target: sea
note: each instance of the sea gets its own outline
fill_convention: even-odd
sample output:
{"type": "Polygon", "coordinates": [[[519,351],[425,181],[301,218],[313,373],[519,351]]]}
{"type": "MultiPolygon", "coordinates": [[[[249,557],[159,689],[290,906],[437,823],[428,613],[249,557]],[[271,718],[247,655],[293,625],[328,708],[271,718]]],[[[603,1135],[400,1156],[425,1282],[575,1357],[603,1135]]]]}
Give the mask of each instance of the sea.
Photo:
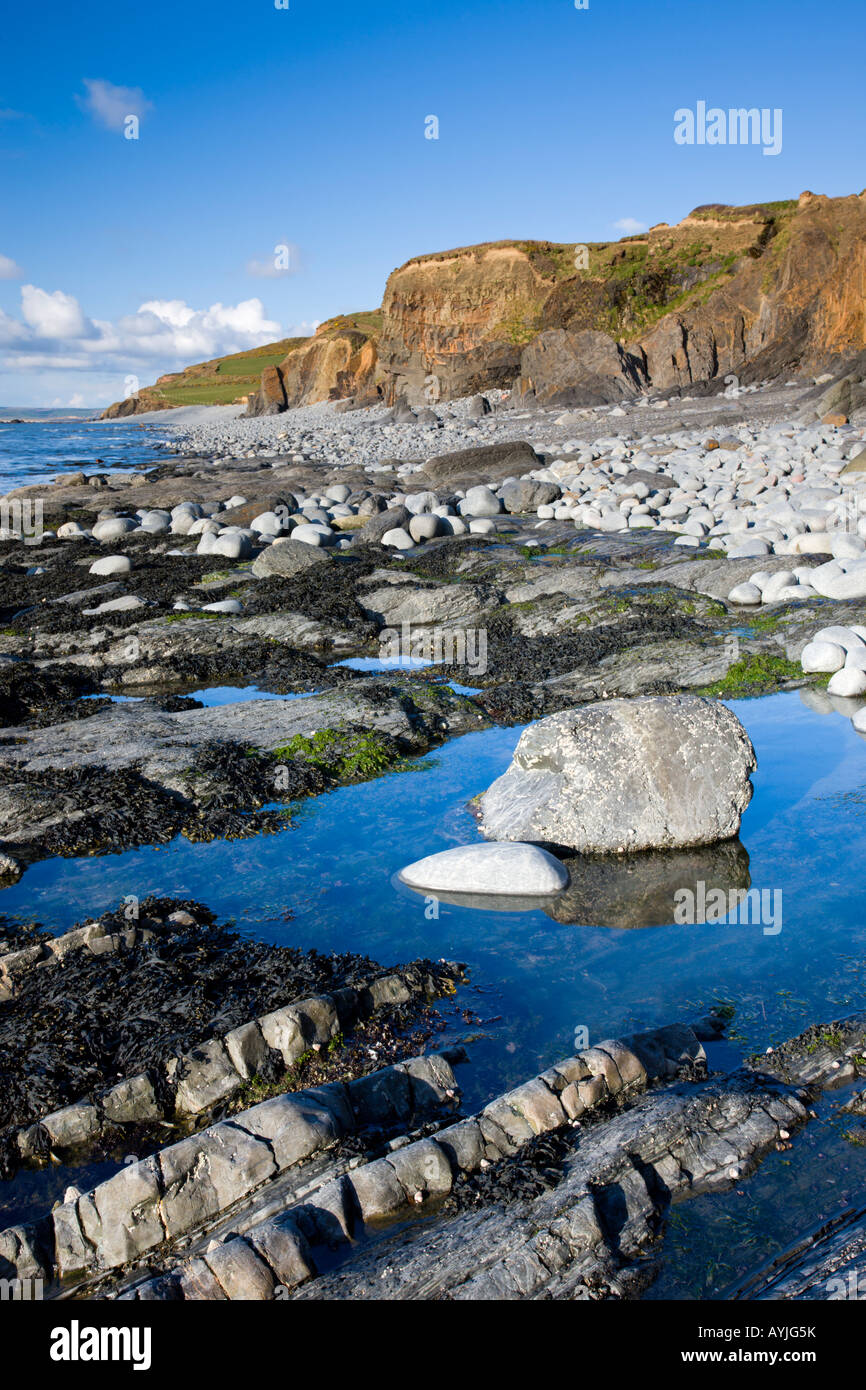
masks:
{"type": "Polygon", "coordinates": [[[158,424],[144,424],[131,421],[99,421],[92,410],[85,411],[65,410],[61,412],[28,408],[0,407],[0,496],[17,487],[49,481],[66,472],[136,471],[162,459],[161,445],[170,438],[170,431],[158,424]]]}

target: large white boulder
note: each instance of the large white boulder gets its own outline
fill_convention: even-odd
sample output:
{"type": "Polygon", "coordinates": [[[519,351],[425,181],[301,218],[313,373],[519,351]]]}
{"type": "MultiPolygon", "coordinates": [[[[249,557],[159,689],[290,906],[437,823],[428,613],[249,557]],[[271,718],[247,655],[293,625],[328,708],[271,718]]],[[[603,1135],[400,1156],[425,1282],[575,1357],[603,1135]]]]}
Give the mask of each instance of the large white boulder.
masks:
{"type": "Polygon", "coordinates": [[[484,517],[498,515],[503,509],[502,501],[487,487],[482,485],[469,488],[464,499],[459,503],[458,508],[461,515],[467,517],[484,517]]]}
{"type": "Polygon", "coordinates": [[[412,540],[419,544],[434,538],[439,534],[442,523],[441,518],[429,512],[413,514],[408,527],[409,534],[412,540]]]}
{"type": "Polygon", "coordinates": [[[866,643],[861,635],[852,627],[840,625],[831,625],[815,633],[812,639],[813,642],[829,642],[839,645],[847,652],[854,650],[866,648],[866,643]]]}
{"type": "Polygon", "coordinates": [[[823,590],[818,590],[826,597],[837,600],[845,600],[860,599],[866,597],[866,565],[858,565],[857,568],[825,581],[823,590]]]}
{"type": "Polygon", "coordinates": [[[729,602],[739,605],[760,605],[762,601],[762,594],[758,586],[750,582],[744,582],[737,585],[729,592],[728,597],[729,602]]]}
{"type": "MultiPolygon", "coordinates": [[[[252,552],[250,537],[242,533],[232,533],[227,531],[213,538],[212,545],[209,553],[230,559],[241,560],[249,558],[252,552]]],[[[203,543],[209,538],[205,534],[202,538],[203,543]]],[[[197,550],[201,553],[201,543],[197,550]]]]}
{"type": "Polygon", "coordinates": [[[130,573],[132,567],[132,562],[128,556],[120,555],[114,555],[101,558],[93,562],[89,568],[89,573],[98,576],[107,576],[130,573]]]}
{"type": "Polygon", "coordinates": [[[284,520],[275,512],[271,510],[260,514],[250,522],[250,529],[260,535],[267,536],[277,536],[284,530],[284,520]]]}
{"type": "Polygon", "coordinates": [[[866,693],[866,671],[847,665],[832,676],[827,687],[829,694],[838,696],[851,697],[860,696],[866,693]]]}
{"type": "Polygon", "coordinates": [[[329,528],[319,523],[302,523],[294,528],[291,536],[294,541],[319,547],[333,545],[339,537],[329,528]]]}
{"type": "Polygon", "coordinates": [[[791,571],[781,570],[772,575],[766,582],[762,590],[762,600],[766,603],[776,601],[785,596],[784,591],[797,583],[795,574],[791,571]]]}
{"type": "Polygon", "coordinates": [[[480,797],[481,829],[490,839],[530,841],[566,846],[586,853],[681,847],[713,843],[735,836],[753,791],[748,777],[757,765],[753,746],[736,716],[719,701],[682,695],[609,700],[561,712],[538,721],[522,734],[510,768],[480,797]]]}
{"type": "Polygon", "coordinates": [[[400,550],[405,550],[410,549],[414,546],[414,542],[410,534],[402,527],[397,527],[389,530],[382,536],[381,544],[390,548],[394,548],[400,550]]]}
{"type": "Polygon", "coordinates": [[[100,541],[107,541],[116,540],[136,528],[136,523],[130,518],[116,517],[98,521],[92,528],[93,539],[100,541]]]}
{"type": "Polygon", "coordinates": [[[729,559],[739,559],[759,557],[769,555],[771,548],[769,542],[762,537],[749,538],[741,541],[726,551],[729,559]]]}

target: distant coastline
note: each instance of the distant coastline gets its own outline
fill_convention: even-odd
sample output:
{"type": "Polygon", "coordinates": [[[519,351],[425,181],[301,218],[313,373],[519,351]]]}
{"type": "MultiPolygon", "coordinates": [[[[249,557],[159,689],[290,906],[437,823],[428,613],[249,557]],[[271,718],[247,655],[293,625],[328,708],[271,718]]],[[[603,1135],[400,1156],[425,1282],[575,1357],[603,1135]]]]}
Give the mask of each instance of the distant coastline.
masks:
{"type": "Polygon", "coordinates": [[[0,407],[0,424],[29,424],[45,422],[61,422],[66,421],[78,423],[96,419],[98,412],[91,408],[78,408],[0,407]]]}

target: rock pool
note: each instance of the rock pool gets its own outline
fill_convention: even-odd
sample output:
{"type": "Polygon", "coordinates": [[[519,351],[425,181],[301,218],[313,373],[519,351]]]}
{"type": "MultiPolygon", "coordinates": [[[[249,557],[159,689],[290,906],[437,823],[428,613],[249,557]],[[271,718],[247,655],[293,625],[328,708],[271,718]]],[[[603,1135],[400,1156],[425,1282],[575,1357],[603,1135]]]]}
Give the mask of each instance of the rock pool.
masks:
{"type": "Polygon", "coordinates": [[[656,925],[628,930],[558,921],[541,910],[515,913],[430,903],[392,881],[400,868],[419,857],[479,838],[467,803],[506,768],[521,729],[491,729],[457,738],[401,772],[365,784],[343,787],[295,808],[292,829],[247,840],[192,844],[180,837],[167,846],[93,858],[56,859],[36,864],[0,897],[0,911],[49,919],[59,928],[107,910],[127,894],[199,897],[250,936],[325,950],[366,950],[384,963],[424,955],[466,961],[471,981],[458,997],[470,1020],[452,1019],[454,1038],[472,1038],[472,1064],[463,1078],[470,1107],[568,1052],[580,1026],[594,1039],[687,1016],[718,1000],[737,1010],[725,1051],[767,1046],[813,1021],[853,1008],[862,996],[866,937],[859,887],[859,865],[866,846],[866,744],[845,718],[815,713],[795,692],[731,703],[753,739],[759,760],[753,801],[744,815],[740,839],[747,853],[752,888],[780,896],[781,923],[727,921],[697,925],[656,925]]]}

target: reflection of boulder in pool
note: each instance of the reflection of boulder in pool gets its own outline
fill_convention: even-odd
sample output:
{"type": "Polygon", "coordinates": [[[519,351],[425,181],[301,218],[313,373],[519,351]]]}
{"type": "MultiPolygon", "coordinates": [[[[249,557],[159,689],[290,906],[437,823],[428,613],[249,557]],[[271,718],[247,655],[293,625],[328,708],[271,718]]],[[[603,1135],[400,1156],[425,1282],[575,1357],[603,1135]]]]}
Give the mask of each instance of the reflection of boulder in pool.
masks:
{"type": "Polygon", "coordinates": [[[682,850],[654,851],[614,856],[571,856],[563,861],[571,876],[570,886],[544,909],[553,919],[564,924],[629,928],[672,924],[675,920],[675,893],[686,888],[699,898],[698,884],[703,884],[707,895],[714,889],[748,889],[750,885],[749,856],[741,842],[735,838],[713,846],[682,850]]]}
{"type": "Polygon", "coordinates": [[[836,713],[851,719],[866,707],[866,703],[862,697],[847,697],[831,694],[824,689],[808,688],[801,688],[799,692],[801,701],[809,708],[819,714],[824,715],[836,713]]]}
{"type": "Polygon", "coordinates": [[[804,687],[798,691],[801,702],[814,712],[823,715],[831,714],[835,711],[831,699],[825,690],[821,689],[804,687]]]}

